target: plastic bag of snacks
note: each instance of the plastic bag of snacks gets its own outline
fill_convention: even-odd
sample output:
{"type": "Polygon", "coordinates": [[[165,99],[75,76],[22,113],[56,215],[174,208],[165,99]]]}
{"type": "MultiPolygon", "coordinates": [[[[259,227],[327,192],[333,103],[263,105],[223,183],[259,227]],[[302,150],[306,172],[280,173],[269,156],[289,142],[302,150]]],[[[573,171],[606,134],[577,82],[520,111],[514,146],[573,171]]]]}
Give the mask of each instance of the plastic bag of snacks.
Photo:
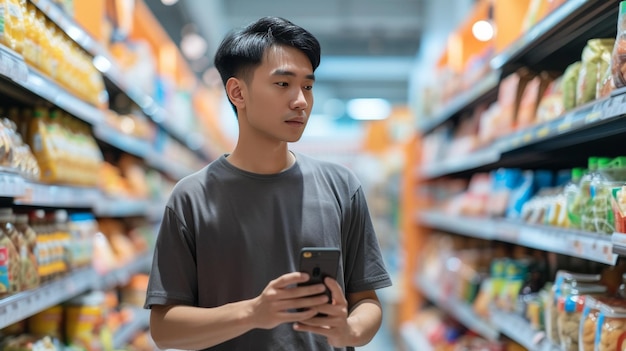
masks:
{"type": "Polygon", "coordinates": [[[556,274],[556,278],[549,295],[548,299],[544,304],[544,310],[545,316],[544,321],[547,338],[554,343],[560,343],[558,328],[557,327],[558,313],[557,306],[560,297],[569,295],[572,288],[580,284],[596,283],[600,281],[600,275],[578,274],[560,269],[556,274]]]}
{"type": "Polygon", "coordinates": [[[585,300],[583,312],[581,318],[579,329],[579,351],[594,351],[595,349],[596,337],[598,329],[598,322],[601,309],[606,305],[612,305],[621,301],[622,303],[626,301],[620,298],[602,297],[597,297],[587,296],[585,300]]]}
{"type": "Polygon", "coordinates": [[[569,294],[560,297],[558,303],[558,312],[557,327],[562,350],[567,351],[579,351],[579,333],[582,314],[586,300],[590,294],[598,296],[606,293],[606,286],[590,284],[584,285],[581,284],[571,290],[569,294]]]}
{"type": "Polygon", "coordinates": [[[612,54],[612,74],[615,87],[618,88],[626,86],[626,1],[621,1],[619,7],[619,13],[617,27],[617,35],[612,54]]]}
{"type": "Polygon", "coordinates": [[[595,343],[595,350],[600,351],[621,351],[626,349],[626,306],[622,300],[620,303],[604,304],[600,307],[600,312],[598,316],[595,343]]]}

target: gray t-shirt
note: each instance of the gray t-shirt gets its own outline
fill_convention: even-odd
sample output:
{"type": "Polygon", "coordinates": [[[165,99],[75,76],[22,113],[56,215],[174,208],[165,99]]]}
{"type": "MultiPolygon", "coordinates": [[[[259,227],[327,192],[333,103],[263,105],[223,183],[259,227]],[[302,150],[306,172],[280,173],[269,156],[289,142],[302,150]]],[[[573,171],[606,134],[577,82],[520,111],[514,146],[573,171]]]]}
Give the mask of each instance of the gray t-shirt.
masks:
{"type": "MultiPolygon", "coordinates": [[[[233,166],[222,156],[200,171],[185,178],[176,185],[168,202],[157,240],[145,307],[177,304],[204,307],[214,307],[258,296],[270,281],[286,273],[297,271],[301,247],[340,247],[342,256],[337,280],[347,294],[382,288],[392,284],[386,271],[360,183],[351,171],[342,166],[318,160],[296,153],[297,161],[294,166],[278,174],[262,175],[244,171],[233,166]]],[[[294,331],[291,324],[284,324],[270,330],[256,329],[208,350],[333,350],[323,336],[294,331]]]]}

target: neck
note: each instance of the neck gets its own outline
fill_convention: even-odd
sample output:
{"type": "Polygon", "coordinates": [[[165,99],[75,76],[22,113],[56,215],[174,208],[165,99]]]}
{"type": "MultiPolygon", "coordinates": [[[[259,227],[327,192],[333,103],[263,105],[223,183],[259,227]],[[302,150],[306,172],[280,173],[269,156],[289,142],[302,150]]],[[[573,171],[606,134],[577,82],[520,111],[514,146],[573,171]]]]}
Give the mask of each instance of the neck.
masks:
{"type": "Polygon", "coordinates": [[[296,161],[295,156],[287,149],[287,143],[283,143],[272,148],[265,148],[257,146],[248,146],[238,143],[233,151],[226,159],[237,168],[250,172],[260,174],[277,174],[291,167],[296,161]]]}

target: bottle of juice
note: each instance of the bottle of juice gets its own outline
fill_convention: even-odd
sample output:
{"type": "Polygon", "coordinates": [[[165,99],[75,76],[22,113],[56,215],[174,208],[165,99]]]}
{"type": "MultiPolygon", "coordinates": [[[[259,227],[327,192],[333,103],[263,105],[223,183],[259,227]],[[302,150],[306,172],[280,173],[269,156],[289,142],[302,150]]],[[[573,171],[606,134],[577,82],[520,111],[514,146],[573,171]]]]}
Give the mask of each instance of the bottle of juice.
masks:
{"type": "Polygon", "coordinates": [[[24,42],[22,54],[26,62],[33,67],[40,68],[39,54],[41,50],[39,38],[40,36],[37,24],[37,10],[34,4],[26,0],[22,0],[22,4],[25,8],[24,17],[24,42]]]}
{"type": "Polygon", "coordinates": [[[59,177],[58,169],[59,165],[56,158],[57,156],[57,151],[54,144],[51,139],[47,125],[47,120],[48,110],[43,107],[36,107],[33,113],[29,130],[29,143],[40,167],[40,171],[41,181],[48,182],[55,182],[59,177]]]}

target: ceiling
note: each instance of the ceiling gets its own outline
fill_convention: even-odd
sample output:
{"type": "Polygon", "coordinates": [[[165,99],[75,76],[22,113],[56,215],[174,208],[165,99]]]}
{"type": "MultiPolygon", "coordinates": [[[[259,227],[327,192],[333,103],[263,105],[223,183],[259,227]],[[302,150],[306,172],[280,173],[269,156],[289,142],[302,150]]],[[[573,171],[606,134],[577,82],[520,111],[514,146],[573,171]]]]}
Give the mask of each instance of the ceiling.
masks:
{"type": "Polygon", "coordinates": [[[405,104],[408,98],[407,91],[409,73],[420,44],[423,0],[327,0],[305,1],[283,0],[181,0],[170,6],[163,5],[161,0],[144,0],[176,43],[180,42],[183,31],[194,30],[208,41],[206,55],[190,64],[200,77],[212,64],[213,55],[223,36],[232,29],[243,26],[262,16],[271,15],[284,17],[305,28],[317,37],[322,46],[322,62],[316,74],[316,103],[331,97],[343,100],[364,97],[378,97],[385,98],[396,104],[405,104]]]}
{"type": "MultiPolygon", "coordinates": [[[[299,145],[309,145],[323,153],[357,148],[364,135],[364,124],[347,116],[345,107],[348,100],[356,98],[385,98],[393,105],[405,106],[419,90],[412,86],[412,82],[432,74],[430,61],[436,59],[446,42],[448,33],[466,16],[474,0],[319,0],[313,1],[291,0],[181,0],[170,6],[163,5],[161,0],[144,0],[176,44],[180,43],[183,32],[194,31],[206,39],[208,46],[204,56],[189,63],[200,79],[212,66],[214,52],[226,33],[267,15],[284,17],[305,28],[319,39],[322,50],[322,61],[316,72],[315,103],[307,129],[299,145]]],[[[237,129],[235,118],[221,118],[222,128],[228,136],[236,137],[237,129]]],[[[225,102],[224,113],[233,113],[225,102]]],[[[213,73],[212,82],[219,82],[213,73]]]]}

